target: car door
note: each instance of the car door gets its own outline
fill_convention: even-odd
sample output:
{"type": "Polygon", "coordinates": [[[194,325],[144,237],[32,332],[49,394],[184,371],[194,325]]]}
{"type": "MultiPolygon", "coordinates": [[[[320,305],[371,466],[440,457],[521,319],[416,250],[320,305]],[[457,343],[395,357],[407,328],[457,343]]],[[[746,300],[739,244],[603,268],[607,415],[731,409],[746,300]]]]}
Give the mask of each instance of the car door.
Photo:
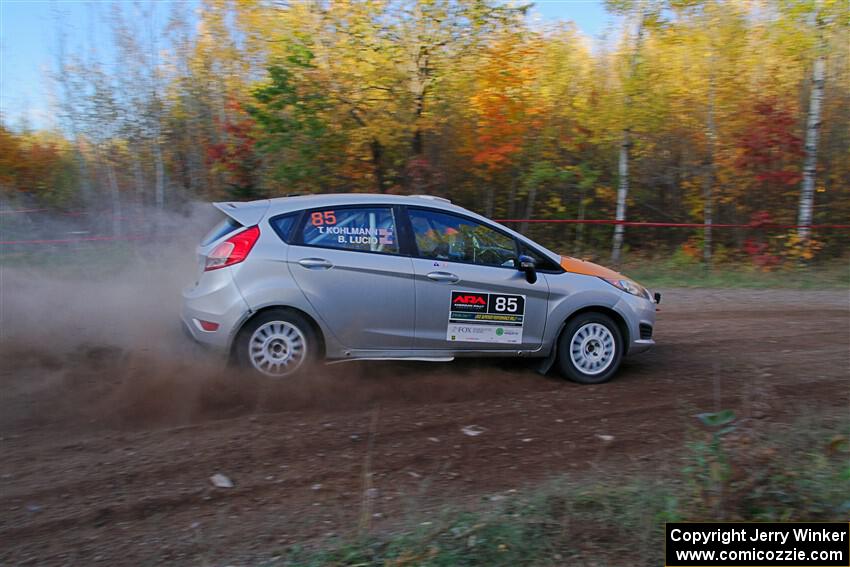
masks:
{"type": "Polygon", "coordinates": [[[541,346],[546,320],[549,289],[544,277],[532,284],[527,281],[524,273],[517,269],[517,242],[509,235],[491,226],[465,216],[432,209],[411,207],[406,210],[415,243],[413,263],[416,291],[416,327],[415,348],[427,350],[475,351],[486,350],[533,350],[541,346]]]}
{"type": "Polygon", "coordinates": [[[348,348],[381,350],[408,349],[412,347],[414,332],[414,287],[411,257],[400,255],[395,209],[389,206],[347,206],[323,208],[305,211],[288,252],[288,260],[293,277],[311,305],[341,343],[348,348]]]}

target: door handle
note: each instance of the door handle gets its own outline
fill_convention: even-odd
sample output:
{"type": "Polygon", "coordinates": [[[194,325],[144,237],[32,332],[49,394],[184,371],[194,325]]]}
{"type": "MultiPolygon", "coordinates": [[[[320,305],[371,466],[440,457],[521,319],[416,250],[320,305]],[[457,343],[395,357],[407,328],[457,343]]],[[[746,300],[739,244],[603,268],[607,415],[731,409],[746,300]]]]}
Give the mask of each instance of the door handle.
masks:
{"type": "Polygon", "coordinates": [[[324,259],[320,258],[305,258],[298,261],[299,264],[304,267],[310,269],[330,269],[333,265],[332,263],[324,259]]]}
{"type": "Polygon", "coordinates": [[[432,272],[427,274],[426,277],[434,281],[442,282],[455,283],[459,281],[460,277],[454,274],[446,272],[441,272],[432,272]]]}

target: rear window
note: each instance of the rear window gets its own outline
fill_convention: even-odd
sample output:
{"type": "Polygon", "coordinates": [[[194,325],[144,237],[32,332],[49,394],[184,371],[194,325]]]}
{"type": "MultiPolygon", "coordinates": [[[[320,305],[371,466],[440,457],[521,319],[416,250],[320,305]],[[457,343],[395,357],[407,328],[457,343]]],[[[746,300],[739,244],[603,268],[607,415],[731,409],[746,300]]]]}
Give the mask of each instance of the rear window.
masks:
{"type": "Polygon", "coordinates": [[[203,239],[201,243],[202,246],[206,246],[241,227],[242,225],[230,217],[226,216],[222,220],[211,229],[203,239]]]}

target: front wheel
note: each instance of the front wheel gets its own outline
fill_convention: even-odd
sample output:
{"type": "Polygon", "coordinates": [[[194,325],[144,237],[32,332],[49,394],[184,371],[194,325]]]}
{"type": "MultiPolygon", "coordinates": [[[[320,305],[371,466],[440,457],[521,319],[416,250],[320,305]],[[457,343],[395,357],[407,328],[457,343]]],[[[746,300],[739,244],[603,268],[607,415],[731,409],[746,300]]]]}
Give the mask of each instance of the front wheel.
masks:
{"type": "Polygon", "coordinates": [[[558,362],[563,376],[581,384],[598,384],[610,380],[619,368],[624,352],[623,340],[619,328],[609,316],[601,313],[588,312],[575,317],[565,327],[559,341],[558,350],[558,362]]]}
{"type": "Polygon", "coordinates": [[[284,309],[274,309],[260,314],[246,324],[237,337],[237,361],[244,367],[251,369],[260,374],[274,378],[280,378],[294,375],[301,372],[312,364],[318,358],[318,341],[312,326],[300,314],[284,309]]]}

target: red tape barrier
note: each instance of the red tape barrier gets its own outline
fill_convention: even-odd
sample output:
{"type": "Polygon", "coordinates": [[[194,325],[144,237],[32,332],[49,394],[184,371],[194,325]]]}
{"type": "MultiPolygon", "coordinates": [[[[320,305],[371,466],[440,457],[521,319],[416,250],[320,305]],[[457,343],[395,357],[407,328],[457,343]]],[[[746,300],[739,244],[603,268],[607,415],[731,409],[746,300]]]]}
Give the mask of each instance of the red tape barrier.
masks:
{"type": "Polygon", "coordinates": [[[113,218],[114,217],[121,219],[127,219],[132,218],[125,215],[115,215],[111,210],[101,211],[60,211],[55,209],[41,208],[34,208],[32,209],[0,210],[0,215],[11,214],[51,213],[57,216],[74,216],[74,217],[90,215],[113,218]]]}
{"type": "MultiPolygon", "coordinates": [[[[755,229],[759,228],[788,229],[808,228],[813,230],[822,229],[850,229],[850,224],[821,224],[809,225],[765,223],[733,224],[713,223],[715,224],[698,223],[657,222],[641,221],[623,221],[603,219],[493,219],[497,222],[504,223],[529,223],[540,224],[544,223],[563,224],[587,224],[655,227],[700,228],[746,228],[755,229]]],[[[34,209],[0,210],[0,214],[33,213],[50,212],[54,210],[46,208],[32,208],[34,209]]],[[[96,214],[111,216],[111,212],[83,211],[65,211],[56,213],[63,216],[78,216],[96,214]]],[[[127,220],[129,217],[122,216],[118,217],[127,220]]],[[[0,240],[0,244],[7,243],[0,240]]]]}
{"type": "Polygon", "coordinates": [[[149,236],[135,235],[133,236],[100,236],[84,237],[68,239],[53,239],[19,240],[0,241],[0,245],[31,244],[39,244],[43,245],[52,244],[65,244],[81,242],[122,241],[131,241],[142,240],[150,238],[149,236]]]}
{"type": "MultiPolygon", "coordinates": [[[[812,230],[829,229],[845,230],[850,228],[850,224],[829,224],[807,225],[762,223],[758,224],[714,224],[630,221],[623,221],[596,219],[494,219],[499,223],[565,224],[617,225],[639,227],[708,228],[785,229],[797,229],[806,227],[812,230]]],[[[85,242],[130,241],[144,240],[151,237],[140,235],[131,236],[96,236],[62,239],[7,240],[0,241],[0,245],[32,244],[37,245],[66,244],[85,242]]],[[[48,211],[50,209],[23,209],[25,210],[0,211],[0,214],[36,212],[48,211]]],[[[71,212],[64,215],[75,215],[90,214],[85,212],[71,212]]]]}
{"type": "Polygon", "coordinates": [[[814,230],[819,229],[850,229],[850,224],[830,224],[808,225],[761,223],[757,224],[712,224],[632,221],[603,220],[593,219],[589,220],[569,219],[495,219],[498,223],[531,223],[536,224],[545,223],[562,224],[576,224],[615,225],[647,227],[712,228],[787,229],[809,228],[814,230]]]}
{"type": "Polygon", "coordinates": [[[43,209],[30,209],[8,210],[0,210],[0,214],[7,214],[28,213],[47,212],[50,210],[42,208],[43,209]]]}

